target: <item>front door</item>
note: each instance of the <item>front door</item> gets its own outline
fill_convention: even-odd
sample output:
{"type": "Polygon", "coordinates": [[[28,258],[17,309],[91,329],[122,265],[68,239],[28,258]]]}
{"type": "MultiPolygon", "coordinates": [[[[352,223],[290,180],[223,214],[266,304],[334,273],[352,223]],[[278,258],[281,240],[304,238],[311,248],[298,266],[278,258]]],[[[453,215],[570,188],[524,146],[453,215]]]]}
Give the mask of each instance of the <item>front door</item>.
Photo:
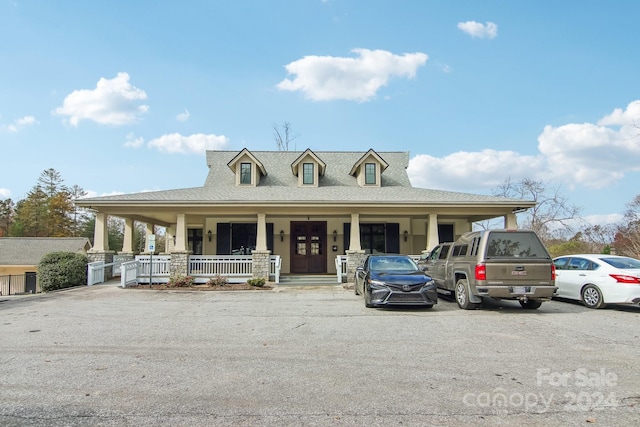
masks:
{"type": "Polygon", "coordinates": [[[326,222],[315,222],[308,221],[304,222],[291,222],[291,273],[326,273],[326,222]]]}

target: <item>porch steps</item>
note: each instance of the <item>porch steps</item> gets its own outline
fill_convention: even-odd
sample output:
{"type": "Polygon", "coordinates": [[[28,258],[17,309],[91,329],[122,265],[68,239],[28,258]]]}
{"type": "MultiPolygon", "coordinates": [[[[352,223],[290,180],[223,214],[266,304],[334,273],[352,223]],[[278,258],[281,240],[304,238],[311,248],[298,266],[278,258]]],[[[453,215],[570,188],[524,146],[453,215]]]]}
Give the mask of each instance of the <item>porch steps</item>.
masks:
{"type": "Polygon", "coordinates": [[[317,286],[338,285],[337,278],[336,274],[330,275],[281,275],[279,285],[307,286],[317,286]]]}

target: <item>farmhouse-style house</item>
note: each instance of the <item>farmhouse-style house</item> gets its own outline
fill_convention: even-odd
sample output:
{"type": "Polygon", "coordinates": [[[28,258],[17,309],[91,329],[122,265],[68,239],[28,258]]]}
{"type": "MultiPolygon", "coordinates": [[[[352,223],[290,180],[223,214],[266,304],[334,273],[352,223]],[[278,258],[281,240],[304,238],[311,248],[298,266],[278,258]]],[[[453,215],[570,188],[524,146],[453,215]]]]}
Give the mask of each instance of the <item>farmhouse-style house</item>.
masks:
{"type": "Polygon", "coordinates": [[[96,211],[94,243],[90,255],[94,259],[110,262],[115,249],[132,256],[133,220],[147,223],[147,234],[153,233],[154,225],[166,226],[167,255],[171,255],[171,275],[189,275],[189,256],[252,256],[252,277],[268,277],[270,256],[279,255],[281,274],[336,274],[336,255],[346,255],[349,276],[366,253],[390,253],[419,254],[472,229],[473,222],[504,217],[504,228],[516,228],[515,213],[534,206],[536,202],[412,187],[406,171],[409,160],[409,152],[377,152],[372,149],[366,152],[307,151],[206,151],[208,176],[203,186],[199,187],[81,199],[76,204],[96,211]],[[108,248],[107,215],[125,218],[125,236],[123,248],[108,248]]]}

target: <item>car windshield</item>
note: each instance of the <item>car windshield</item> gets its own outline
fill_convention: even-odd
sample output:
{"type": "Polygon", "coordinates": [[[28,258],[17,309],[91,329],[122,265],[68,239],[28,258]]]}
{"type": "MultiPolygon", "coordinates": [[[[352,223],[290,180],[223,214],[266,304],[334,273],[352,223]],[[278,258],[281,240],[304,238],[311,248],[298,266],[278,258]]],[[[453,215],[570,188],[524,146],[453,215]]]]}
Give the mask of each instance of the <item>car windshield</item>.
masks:
{"type": "Polygon", "coordinates": [[[400,272],[414,271],[418,270],[418,268],[414,261],[410,258],[406,257],[377,257],[371,259],[370,267],[372,271],[381,272],[400,272]]]}
{"type": "Polygon", "coordinates": [[[640,260],[635,259],[633,258],[624,257],[620,258],[601,258],[601,260],[607,263],[616,268],[623,269],[640,269],[640,260]]]}

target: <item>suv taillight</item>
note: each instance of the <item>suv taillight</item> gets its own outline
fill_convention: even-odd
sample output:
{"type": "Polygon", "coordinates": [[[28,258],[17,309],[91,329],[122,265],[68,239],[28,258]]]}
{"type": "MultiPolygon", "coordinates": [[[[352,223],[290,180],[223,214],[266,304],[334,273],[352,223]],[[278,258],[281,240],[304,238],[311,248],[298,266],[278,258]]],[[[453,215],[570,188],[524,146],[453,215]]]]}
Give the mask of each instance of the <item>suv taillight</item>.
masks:
{"type": "Polygon", "coordinates": [[[551,266],[551,280],[555,280],[556,278],[556,269],[555,264],[552,263],[551,266]]]}
{"type": "Polygon", "coordinates": [[[475,267],[475,280],[482,280],[482,281],[486,280],[486,265],[484,264],[477,264],[475,267]]]}

